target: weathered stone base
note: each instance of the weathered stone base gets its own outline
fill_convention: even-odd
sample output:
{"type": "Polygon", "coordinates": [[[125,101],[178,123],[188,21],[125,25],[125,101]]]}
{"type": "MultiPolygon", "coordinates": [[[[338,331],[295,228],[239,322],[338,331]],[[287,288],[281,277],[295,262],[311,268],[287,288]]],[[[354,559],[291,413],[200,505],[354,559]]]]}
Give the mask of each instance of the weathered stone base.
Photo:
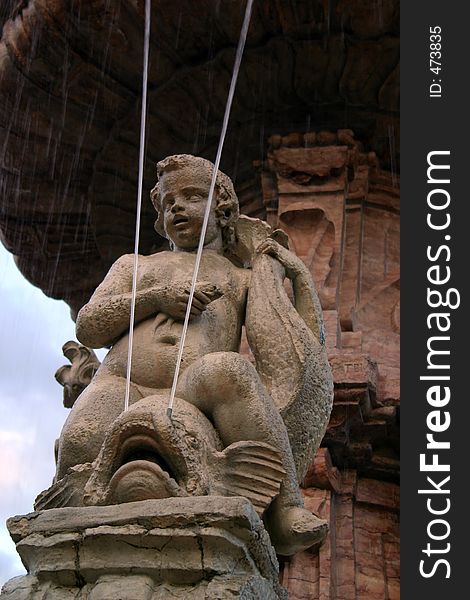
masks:
{"type": "Polygon", "coordinates": [[[237,597],[248,600],[268,600],[287,599],[287,593],[278,584],[278,561],[263,525],[250,503],[242,498],[226,498],[212,496],[143,501],[113,506],[54,509],[11,518],[8,523],[9,530],[29,574],[9,581],[1,592],[2,600],[158,600],[174,598],[186,598],[220,600],[237,597]]]}

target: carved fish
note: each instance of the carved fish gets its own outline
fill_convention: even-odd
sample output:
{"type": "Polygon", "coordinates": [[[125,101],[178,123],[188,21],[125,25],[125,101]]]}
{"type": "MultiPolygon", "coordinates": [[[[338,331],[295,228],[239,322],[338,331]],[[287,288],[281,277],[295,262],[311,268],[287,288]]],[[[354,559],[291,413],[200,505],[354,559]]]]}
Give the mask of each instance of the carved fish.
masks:
{"type": "Polygon", "coordinates": [[[114,422],[107,434],[99,455],[84,477],[84,470],[71,469],[63,479],[57,482],[37,500],[36,508],[40,509],[77,504],[77,497],[81,498],[80,505],[106,505],[148,499],[195,495],[245,496],[250,501],[261,516],[273,499],[278,495],[285,473],[278,451],[268,444],[251,441],[237,442],[223,449],[220,439],[210,422],[196,407],[180,399],[176,399],[171,421],[166,413],[168,399],[166,395],[148,397],[134,404],[114,422]],[[77,485],[81,488],[77,496],[77,485]]]}

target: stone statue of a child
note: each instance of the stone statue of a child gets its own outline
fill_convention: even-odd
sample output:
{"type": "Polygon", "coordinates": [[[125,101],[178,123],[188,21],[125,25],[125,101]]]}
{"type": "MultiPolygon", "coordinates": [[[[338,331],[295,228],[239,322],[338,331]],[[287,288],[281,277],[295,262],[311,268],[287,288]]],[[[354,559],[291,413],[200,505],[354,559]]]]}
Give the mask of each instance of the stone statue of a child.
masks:
{"type": "MultiPolygon", "coordinates": [[[[323,348],[321,310],[309,274],[301,260],[267,234],[261,243],[255,242],[249,269],[235,261],[239,215],[238,201],[230,179],[219,171],[210,214],[176,395],[197,407],[213,424],[225,446],[245,439],[269,444],[278,450],[286,473],[278,496],[272,503],[265,519],[278,554],[291,554],[321,541],[326,532],[326,524],[304,508],[297,480],[319,443],[326,427],[331,406],[331,377],[323,348]],[[286,274],[292,282],[295,302],[281,312],[273,305],[284,300],[282,284],[286,274]],[[257,369],[239,352],[243,324],[257,361],[257,369]],[[270,301],[286,336],[294,342],[280,340],[268,310],[270,301]],[[306,397],[308,406],[300,411],[291,407],[306,397]],[[293,451],[301,456],[302,467],[294,460],[293,451]],[[299,385],[292,381],[294,364],[298,377],[299,385]],[[321,403],[317,402],[314,390],[321,391],[321,403]],[[295,398],[291,406],[287,406],[288,394],[295,398]],[[283,420],[278,405],[284,406],[283,420]],[[270,288],[270,276],[276,284],[270,288]]],[[[167,157],[158,164],[158,182],[151,195],[158,215],[155,228],[169,239],[172,250],[139,257],[130,404],[157,393],[167,393],[171,387],[213,166],[208,160],[187,155],[167,157]]],[[[95,460],[100,450],[106,431],[123,410],[133,267],[133,255],[124,255],[115,264],[77,318],[77,337],[86,347],[112,346],[92,382],[79,397],[65,425],[60,439],[57,478],[63,477],[71,466],[95,460]]]]}

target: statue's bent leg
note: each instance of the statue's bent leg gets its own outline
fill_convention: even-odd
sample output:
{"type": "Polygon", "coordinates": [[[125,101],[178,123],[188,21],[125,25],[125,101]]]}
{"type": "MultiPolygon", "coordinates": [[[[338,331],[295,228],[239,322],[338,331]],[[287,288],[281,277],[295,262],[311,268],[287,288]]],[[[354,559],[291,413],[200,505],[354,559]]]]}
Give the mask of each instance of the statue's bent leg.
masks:
{"type": "MultiPolygon", "coordinates": [[[[64,425],[60,436],[56,479],[63,477],[69,468],[75,465],[93,461],[97,456],[104,440],[105,434],[111,424],[124,409],[125,388],[126,382],[124,378],[106,373],[98,373],[78,398],[64,425]]],[[[132,384],[131,391],[130,403],[140,400],[142,396],[132,384]]]]}
{"type": "Polygon", "coordinates": [[[327,531],[327,524],[304,509],[302,498],[299,490],[294,462],[285,425],[273,401],[267,392],[252,364],[239,354],[230,352],[211,353],[198,360],[185,371],[181,379],[178,395],[195,405],[212,420],[225,446],[238,441],[249,440],[264,442],[273,446],[279,451],[286,473],[278,498],[274,501],[266,516],[268,527],[277,551],[282,554],[292,554],[313,544],[322,541],[327,531]]]}
{"type": "Polygon", "coordinates": [[[287,474],[281,491],[282,501],[287,504],[301,506],[302,502],[297,483],[294,463],[285,426],[277,409],[267,392],[252,364],[241,355],[233,352],[218,352],[206,355],[191,365],[183,374],[178,394],[197,407],[212,420],[225,446],[240,441],[248,440],[264,442],[270,444],[280,452],[283,464],[287,474]]]}

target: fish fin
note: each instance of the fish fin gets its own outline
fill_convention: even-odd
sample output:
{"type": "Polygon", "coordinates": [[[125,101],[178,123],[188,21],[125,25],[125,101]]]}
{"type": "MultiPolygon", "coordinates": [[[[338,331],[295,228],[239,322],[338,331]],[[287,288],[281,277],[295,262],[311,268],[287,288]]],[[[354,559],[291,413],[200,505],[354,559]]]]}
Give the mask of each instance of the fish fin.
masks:
{"type": "Polygon", "coordinates": [[[92,467],[91,463],[84,463],[73,467],[69,469],[63,478],[53,483],[51,487],[39,494],[36,499],[34,505],[34,510],[44,510],[54,508],[60,508],[70,506],[83,506],[83,489],[92,471],[92,467]]]}
{"type": "Polygon", "coordinates": [[[223,452],[217,453],[216,470],[214,493],[226,496],[242,496],[251,501],[257,513],[261,516],[275,497],[279,494],[281,485],[286,473],[281,461],[280,453],[273,447],[266,443],[250,441],[241,441],[228,446],[223,452]]]}

